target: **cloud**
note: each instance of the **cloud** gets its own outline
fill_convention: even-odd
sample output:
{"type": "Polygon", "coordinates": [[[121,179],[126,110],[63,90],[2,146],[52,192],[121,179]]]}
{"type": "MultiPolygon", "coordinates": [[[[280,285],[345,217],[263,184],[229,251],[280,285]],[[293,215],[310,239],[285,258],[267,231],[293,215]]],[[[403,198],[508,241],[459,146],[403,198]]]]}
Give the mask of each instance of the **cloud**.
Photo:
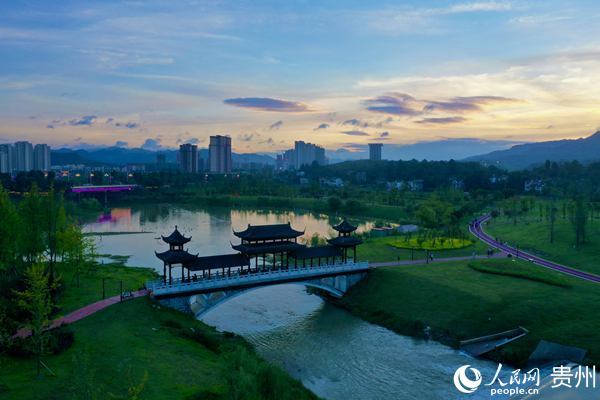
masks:
{"type": "Polygon", "coordinates": [[[115,144],[116,147],[126,147],[128,146],[128,142],[124,141],[116,141],[115,144]]]}
{"type": "Polygon", "coordinates": [[[310,111],[308,106],[302,103],[298,102],[282,100],[281,99],[267,98],[250,97],[248,98],[232,98],[224,100],[224,104],[245,108],[262,111],[285,112],[303,112],[310,111]]]}
{"type": "Polygon", "coordinates": [[[404,116],[413,116],[421,114],[421,110],[418,108],[419,104],[418,100],[408,94],[400,93],[389,93],[378,97],[364,101],[364,104],[367,105],[367,110],[374,112],[388,114],[404,116]]]}
{"type": "Polygon", "coordinates": [[[200,142],[200,140],[196,138],[191,138],[187,140],[186,139],[185,144],[187,144],[198,145],[200,142]]]}
{"type": "Polygon", "coordinates": [[[355,119],[349,119],[342,122],[341,125],[348,125],[360,127],[365,128],[369,126],[369,123],[361,121],[362,120],[357,119],[353,118],[355,119]]]}
{"type": "Polygon", "coordinates": [[[421,120],[415,122],[419,124],[438,124],[442,125],[445,124],[452,124],[459,123],[467,121],[467,119],[462,117],[451,117],[429,118],[425,118],[421,120]]]}
{"type": "Polygon", "coordinates": [[[427,112],[437,111],[462,113],[463,112],[482,111],[482,106],[494,103],[500,103],[519,102],[515,99],[497,96],[471,96],[469,97],[455,97],[448,101],[430,101],[425,106],[423,110],[427,112]]]}
{"type": "Polygon", "coordinates": [[[312,130],[314,130],[315,131],[329,128],[330,126],[330,125],[326,123],[323,123],[321,124],[312,130]]]}
{"type": "Polygon", "coordinates": [[[251,133],[253,134],[246,134],[238,135],[237,139],[244,142],[248,142],[252,141],[255,137],[255,134],[251,133]]]}
{"type": "Polygon", "coordinates": [[[373,125],[377,128],[381,128],[385,125],[390,123],[393,122],[393,118],[391,117],[389,117],[385,119],[374,124],[376,125],[373,125]]]}
{"type": "Polygon", "coordinates": [[[349,131],[345,131],[339,132],[346,135],[355,136],[370,136],[370,134],[366,132],[357,130],[353,130],[349,131]]]}
{"type": "Polygon", "coordinates": [[[129,129],[135,129],[140,127],[140,124],[136,122],[132,122],[130,121],[128,122],[116,122],[114,125],[117,127],[123,127],[129,129]]]}
{"type": "Polygon", "coordinates": [[[161,140],[158,138],[152,139],[154,138],[147,138],[143,144],[142,144],[141,148],[147,150],[154,151],[158,150],[162,148],[161,144],[161,140]]]}
{"type": "Polygon", "coordinates": [[[380,138],[385,138],[390,136],[390,133],[387,131],[383,132],[380,132],[379,135],[380,138]]]}
{"type": "Polygon", "coordinates": [[[280,120],[274,123],[269,126],[269,130],[276,130],[280,128],[283,124],[283,122],[284,121],[280,120]]]}
{"type": "Polygon", "coordinates": [[[73,119],[67,121],[67,124],[71,126],[89,126],[93,125],[96,121],[97,120],[97,116],[92,115],[88,115],[86,116],[82,116],[81,118],[73,119]]]}

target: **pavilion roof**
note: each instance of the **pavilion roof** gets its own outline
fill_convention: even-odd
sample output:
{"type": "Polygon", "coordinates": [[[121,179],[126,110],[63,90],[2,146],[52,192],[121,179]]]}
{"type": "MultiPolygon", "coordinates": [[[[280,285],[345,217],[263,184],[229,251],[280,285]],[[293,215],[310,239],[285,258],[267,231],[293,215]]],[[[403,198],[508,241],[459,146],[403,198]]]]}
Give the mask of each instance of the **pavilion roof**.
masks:
{"type": "Polygon", "coordinates": [[[350,223],[345,219],[342,222],[337,225],[333,226],[333,229],[341,233],[349,233],[354,232],[357,228],[357,226],[355,226],[350,223]]]}
{"type": "Polygon", "coordinates": [[[291,255],[295,258],[298,259],[325,258],[328,257],[337,257],[342,255],[342,251],[337,247],[330,245],[322,246],[308,247],[294,251],[291,255]]]}
{"type": "Polygon", "coordinates": [[[173,245],[182,245],[189,242],[191,239],[191,237],[187,238],[180,233],[177,227],[175,225],[175,229],[170,235],[166,237],[161,235],[162,239],[167,243],[173,245]]]}
{"type": "Polygon", "coordinates": [[[281,253],[286,252],[290,252],[305,248],[305,246],[291,241],[283,241],[279,242],[259,243],[232,245],[232,248],[243,253],[248,255],[265,254],[281,253]]]}
{"type": "Polygon", "coordinates": [[[338,237],[330,239],[328,239],[328,243],[329,243],[334,246],[341,247],[351,247],[362,244],[362,240],[355,237],[349,236],[345,237],[338,237]]]}
{"type": "Polygon", "coordinates": [[[161,253],[155,252],[156,256],[163,261],[169,264],[185,264],[189,263],[197,258],[197,255],[190,254],[186,251],[176,250],[168,250],[161,253]]]}
{"type": "Polygon", "coordinates": [[[249,258],[243,254],[238,253],[234,254],[218,255],[210,256],[196,257],[194,261],[190,262],[186,267],[191,271],[204,270],[208,269],[227,268],[231,267],[248,266],[250,262],[249,258]]]}
{"type": "Polygon", "coordinates": [[[304,234],[304,232],[293,229],[288,221],[288,224],[254,225],[248,224],[248,226],[245,230],[236,232],[234,230],[234,235],[244,240],[266,240],[289,239],[296,238],[304,234]]]}

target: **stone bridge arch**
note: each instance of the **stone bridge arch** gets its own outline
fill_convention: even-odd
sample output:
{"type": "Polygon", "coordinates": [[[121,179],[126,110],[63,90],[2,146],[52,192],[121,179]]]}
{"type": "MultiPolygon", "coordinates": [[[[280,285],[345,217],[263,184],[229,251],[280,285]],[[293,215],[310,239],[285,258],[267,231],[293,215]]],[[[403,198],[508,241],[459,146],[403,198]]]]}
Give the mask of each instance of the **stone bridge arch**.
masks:
{"type": "Polygon", "coordinates": [[[236,297],[247,293],[257,289],[280,284],[294,284],[317,289],[335,298],[340,298],[353,286],[367,275],[366,271],[357,273],[348,274],[289,282],[271,284],[235,289],[226,289],[209,292],[164,299],[160,299],[159,302],[164,305],[193,315],[197,318],[201,317],[207,312],[217,306],[236,297]]]}

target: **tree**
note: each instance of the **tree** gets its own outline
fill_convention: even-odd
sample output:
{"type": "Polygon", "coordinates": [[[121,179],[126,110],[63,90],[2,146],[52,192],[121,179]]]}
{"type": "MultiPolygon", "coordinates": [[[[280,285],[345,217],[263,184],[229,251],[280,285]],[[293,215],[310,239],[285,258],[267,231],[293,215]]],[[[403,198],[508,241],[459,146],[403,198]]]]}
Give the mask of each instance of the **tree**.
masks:
{"type": "Polygon", "coordinates": [[[21,292],[15,292],[17,299],[17,303],[29,316],[28,321],[25,325],[31,332],[32,351],[36,357],[37,371],[39,377],[42,363],[41,358],[45,353],[48,340],[47,328],[48,328],[51,311],[53,306],[51,294],[51,290],[55,288],[49,284],[49,277],[45,270],[44,266],[40,264],[33,264],[26,270],[25,277],[26,288],[21,292]]]}
{"type": "Polygon", "coordinates": [[[341,199],[337,198],[339,197],[331,196],[333,197],[329,197],[328,202],[328,206],[330,210],[335,211],[339,211],[343,204],[341,199]]]}
{"type": "Polygon", "coordinates": [[[578,247],[585,242],[587,215],[587,211],[585,203],[583,200],[582,196],[578,196],[575,200],[574,205],[572,216],[572,223],[575,233],[575,246],[578,247]]]}
{"type": "Polygon", "coordinates": [[[24,199],[21,203],[19,209],[21,224],[20,234],[18,240],[20,249],[19,251],[22,258],[30,265],[38,261],[45,248],[43,227],[40,221],[40,215],[42,208],[42,201],[35,182],[29,192],[25,194],[24,199]]]}
{"type": "Polygon", "coordinates": [[[11,272],[15,272],[18,251],[16,238],[18,237],[18,231],[20,226],[19,217],[17,210],[12,201],[8,198],[8,193],[0,186],[0,267],[12,269],[11,272]]]}
{"type": "Polygon", "coordinates": [[[54,266],[56,261],[59,239],[62,231],[66,230],[67,221],[62,193],[57,194],[52,186],[49,192],[42,202],[43,204],[43,209],[42,213],[46,247],[49,270],[49,275],[50,283],[54,278],[54,266]]]}
{"type": "Polygon", "coordinates": [[[555,206],[554,202],[552,202],[549,207],[549,211],[550,231],[550,243],[554,243],[555,233],[555,229],[556,215],[558,210],[555,206]]]}

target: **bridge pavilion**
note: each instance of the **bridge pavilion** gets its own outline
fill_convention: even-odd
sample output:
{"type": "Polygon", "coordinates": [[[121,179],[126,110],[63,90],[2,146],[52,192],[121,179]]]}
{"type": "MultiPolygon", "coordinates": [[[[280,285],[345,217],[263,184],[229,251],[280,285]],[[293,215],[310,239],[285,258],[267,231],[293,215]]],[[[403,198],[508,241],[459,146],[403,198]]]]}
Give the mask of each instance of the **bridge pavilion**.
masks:
{"type": "Polygon", "coordinates": [[[232,244],[232,248],[247,256],[255,259],[255,269],[259,271],[259,256],[262,260],[262,270],[267,270],[266,261],[268,255],[273,255],[273,260],[272,269],[276,269],[277,259],[278,255],[280,258],[279,268],[285,268],[289,267],[289,257],[291,253],[306,248],[306,246],[298,243],[298,238],[304,234],[304,231],[299,231],[292,228],[290,223],[285,224],[257,225],[248,225],[246,229],[242,231],[233,232],[235,236],[241,239],[241,243],[237,245],[232,244]]]}
{"type": "Polygon", "coordinates": [[[199,273],[201,278],[211,277],[211,270],[216,270],[216,274],[223,276],[231,276],[232,269],[241,275],[269,270],[288,269],[292,257],[294,268],[302,268],[319,266],[323,263],[328,264],[335,264],[337,260],[348,263],[348,249],[353,249],[354,261],[356,261],[356,247],[363,242],[351,234],[358,228],[345,220],[332,228],[339,232],[338,237],[328,240],[329,245],[311,247],[298,243],[298,239],[305,232],[293,229],[290,223],[284,224],[258,225],[248,225],[245,230],[232,232],[235,236],[241,239],[241,243],[236,245],[230,244],[239,253],[199,257],[184,250],[183,246],[190,241],[191,237],[187,238],[180,233],[176,227],[172,234],[161,239],[170,245],[169,250],[161,253],[155,253],[157,257],[163,261],[163,280],[166,284],[168,266],[169,285],[173,283],[172,270],[173,265],[181,265],[181,280],[186,281],[185,269],[187,271],[187,282],[197,279],[199,273]],[[272,256],[273,262],[267,266],[267,256],[272,256]],[[255,260],[253,270],[251,260],[255,260]]]}
{"type": "Polygon", "coordinates": [[[184,268],[188,266],[188,264],[196,259],[197,255],[190,254],[182,247],[191,240],[191,237],[187,238],[179,232],[177,226],[175,226],[175,230],[168,236],[161,236],[163,241],[169,245],[169,250],[161,253],[155,252],[156,256],[163,261],[163,280],[166,284],[167,274],[166,268],[169,267],[168,273],[169,277],[169,284],[172,284],[172,269],[173,265],[181,265],[182,279],[184,276],[184,268]]]}
{"type": "Polygon", "coordinates": [[[362,240],[352,235],[357,230],[357,226],[352,225],[345,219],[340,223],[332,228],[338,232],[338,237],[333,238],[328,240],[331,245],[342,250],[342,262],[348,262],[348,250],[351,249],[353,250],[353,260],[356,261],[356,249],[358,245],[362,244],[362,240]]]}

